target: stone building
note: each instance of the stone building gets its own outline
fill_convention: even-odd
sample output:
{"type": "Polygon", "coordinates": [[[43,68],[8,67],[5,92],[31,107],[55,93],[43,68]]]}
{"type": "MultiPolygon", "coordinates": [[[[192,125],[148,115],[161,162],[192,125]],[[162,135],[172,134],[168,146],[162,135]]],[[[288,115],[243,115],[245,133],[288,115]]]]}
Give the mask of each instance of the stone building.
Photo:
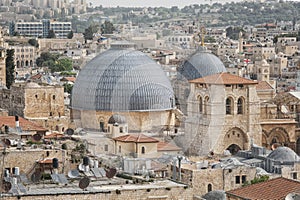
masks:
{"type": "Polygon", "coordinates": [[[146,55],[139,51],[134,50],[133,44],[125,42],[121,42],[116,44],[112,44],[110,49],[92,59],[80,72],[74,84],[72,95],[72,119],[77,127],[82,127],[87,129],[98,130],[106,132],[108,128],[108,123],[109,119],[112,115],[117,113],[125,117],[130,131],[161,131],[167,127],[172,129],[175,119],[175,115],[173,111],[175,107],[175,102],[173,90],[170,82],[159,65],[146,55]]]}
{"type": "Polygon", "coordinates": [[[226,150],[235,153],[239,150],[249,148],[251,141],[261,145],[261,128],[259,122],[260,114],[259,99],[255,89],[258,82],[227,73],[219,73],[190,81],[191,87],[191,92],[188,99],[188,115],[185,126],[185,146],[188,153],[193,154],[207,155],[210,152],[221,154],[226,150]]]}
{"type": "Polygon", "coordinates": [[[62,132],[68,128],[69,122],[69,117],[65,116],[64,93],[64,87],[57,85],[45,85],[32,82],[25,82],[23,83],[14,83],[9,90],[5,89],[0,90],[0,107],[8,110],[10,115],[17,115],[25,118],[31,121],[35,121],[42,126],[50,130],[54,130],[62,132]]]}
{"type": "Polygon", "coordinates": [[[175,95],[177,100],[177,105],[182,112],[186,115],[187,113],[187,99],[190,94],[190,87],[188,81],[206,76],[222,72],[226,72],[226,68],[219,58],[214,55],[203,46],[200,46],[197,51],[192,54],[177,70],[177,79],[174,84],[175,95]]]}

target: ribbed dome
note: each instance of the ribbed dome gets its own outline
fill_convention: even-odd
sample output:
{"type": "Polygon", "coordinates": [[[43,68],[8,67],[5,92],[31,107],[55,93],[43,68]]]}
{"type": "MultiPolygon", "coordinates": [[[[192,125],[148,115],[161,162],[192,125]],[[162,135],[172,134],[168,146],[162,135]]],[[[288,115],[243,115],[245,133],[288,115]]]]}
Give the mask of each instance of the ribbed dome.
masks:
{"type": "Polygon", "coordinates": [[[190,58],[185,61],[178,71],[180,78],[184,78],[188,80],[191,80],[218,73],[227,71],[224,65],[219,58],[214,55],[204,47],[200,46],[196,52],[190,56],[190,58]]]}
{"type": "Polygon", "coordinates": [[[267,158],[272,159],[276,161],[291,162],[300,161],[300,159],[298,155],[291,149],[287,147],[278,147],[268,155],[267,158]]]}
{"type": "Polygon", "coordinates": [[[97,56],[93,59],[82,69],[77,78],[73,88],[72,99],[72,108],[82,110],[120,111],[143,111],[168,110],[173,108],[174,96],[172,87],[169,80],[159,65],[154,62],[150,57],[139,51],[134,50],[130,44],[121,43],[120,45],[113,45],[112,48],[97,56]]]}

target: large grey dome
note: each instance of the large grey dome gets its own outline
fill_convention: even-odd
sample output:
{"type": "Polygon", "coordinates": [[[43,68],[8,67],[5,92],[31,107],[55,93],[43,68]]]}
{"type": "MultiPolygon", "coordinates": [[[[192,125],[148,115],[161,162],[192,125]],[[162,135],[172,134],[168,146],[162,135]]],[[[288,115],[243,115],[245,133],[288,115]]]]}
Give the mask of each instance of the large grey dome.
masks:
{"type": "Polygon", "coordinates": [[[277,161],[288,162],[295,162],[300,161],[300,159],[298,155],[291,149],[287,147],[278,147],[268,155],[267,158],[277,161]]]}
{"type": "Polygon", "coordinates": [[[184,78],[188,80],[191,80],[222,72],[226,72],[227,71],[224,65],[221,60],[209,51],[204,47],[200,46],[197,51],[188,58],[178,70],[179,75],[181,79],[184,78]]]}
{"type": "Polygon", "coordinates": [[[72,108],[82,110],[120,111],[143,111],[168,110],[173,108],[174,96],[173,90],[169,80],[159,65],[148,56],[141,52],[130,48],[130,44],[112,45],[111,49],[108,50],[92,59],[80,72],[73,87],[72,98],[72,108]]]}

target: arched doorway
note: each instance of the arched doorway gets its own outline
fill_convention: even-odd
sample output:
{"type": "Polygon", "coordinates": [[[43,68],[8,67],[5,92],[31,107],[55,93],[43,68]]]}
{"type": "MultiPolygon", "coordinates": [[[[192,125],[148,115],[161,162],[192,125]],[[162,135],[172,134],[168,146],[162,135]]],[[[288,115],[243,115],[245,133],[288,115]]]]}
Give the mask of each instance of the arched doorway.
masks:
{"type": "Polygon", "coordinates": [[[244,150],[248,148],[249,140],[247,134],[241,129],[237,127],[235,127],[227,131],[227,132],[224,137],[223,142],[225,148],[230,151],[231,154],[234,154],[238,152],[236,151],[243,150],[244,150]]]}
{"type": "Polygon", "coordinates": [[[229,150],[232,155],[234,155],[239,151],[242,149],[237,145],[235,144],[231,144],[226,150],[229,150]]]}
{"type": "Polygon", "coordinates": [[[268,138],[268,139],[270,146],[271,146],[276,143],[282,146],[284,146],[288,145],[289,141],[289,137],[288,134],[285,129],[278,127],[273,129],[272,129],[268,138]]]}
{"type": "Polygon", "coordinates": [[[296,142],[296,152],[300,157],[300,137],[299,137],[296,142]]]}

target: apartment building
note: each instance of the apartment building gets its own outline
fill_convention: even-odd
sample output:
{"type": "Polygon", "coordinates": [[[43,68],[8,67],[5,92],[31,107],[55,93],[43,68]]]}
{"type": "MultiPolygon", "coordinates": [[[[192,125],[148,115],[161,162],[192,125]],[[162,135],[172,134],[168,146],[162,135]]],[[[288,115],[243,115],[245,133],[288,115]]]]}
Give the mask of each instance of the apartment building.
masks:
{"type": "Polygon", "coordinates": [[[40,37],[44,38],[48,37],[50,29],[51,30],[53,30],[56,36],[56,38],[67,38],[67,34],[71,32],[72,28],[71,22],[62,22],[50,20],[43,20],[39,22],[16,22],[11,24],[10,27],[10,35],[15,35],[13,34],[18,33],[19,35],[35,37],[42,38],[40,37]]]}

